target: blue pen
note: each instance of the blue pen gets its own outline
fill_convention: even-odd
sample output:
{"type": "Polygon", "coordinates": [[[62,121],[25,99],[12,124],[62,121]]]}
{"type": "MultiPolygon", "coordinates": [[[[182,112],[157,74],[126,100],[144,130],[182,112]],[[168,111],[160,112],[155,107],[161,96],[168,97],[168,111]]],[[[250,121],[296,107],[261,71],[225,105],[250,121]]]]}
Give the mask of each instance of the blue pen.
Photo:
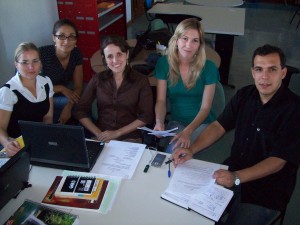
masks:
{"type": "Polygon", "coordinates": [[[168,172],[168,176],[170,179],[171,176],[170,163],[167,165],[169,165],[168,172]]]}

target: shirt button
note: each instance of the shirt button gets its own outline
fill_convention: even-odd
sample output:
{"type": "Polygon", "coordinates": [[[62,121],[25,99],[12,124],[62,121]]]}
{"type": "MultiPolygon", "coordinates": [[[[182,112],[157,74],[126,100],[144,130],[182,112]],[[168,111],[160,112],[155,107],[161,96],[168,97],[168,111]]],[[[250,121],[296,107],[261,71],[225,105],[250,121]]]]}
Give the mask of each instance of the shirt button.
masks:
{"type": "Polygon", "coordinates": [[[257,131],[260,131],[260,128],[257,128],[257,131]]]}
{"type": "Polygon", "coordinates": [[[249,141],[249,138],[246,138],[246,141],[249,141]]]}

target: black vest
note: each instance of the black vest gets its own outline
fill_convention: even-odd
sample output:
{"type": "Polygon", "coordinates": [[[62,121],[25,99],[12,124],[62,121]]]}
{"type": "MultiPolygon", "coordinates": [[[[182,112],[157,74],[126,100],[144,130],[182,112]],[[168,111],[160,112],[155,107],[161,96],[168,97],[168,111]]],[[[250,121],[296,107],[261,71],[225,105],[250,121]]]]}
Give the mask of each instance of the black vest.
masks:
{"type": "MultiPolygon", "coordinates": [[[[17,103],[14,105],[10,120],[7,128],[7,132],[9,137],[15,138],[21,135],[20,129],[18,124],[18,120],[41,122],[43,121],[43,117],[48,113],[50,107],[49,98],[49,85],[48,83],[44,86],[46,93],[46,99],[43,101],[35,103],[31,102],[24,97],[18,90],[13,90],[13,91],[16,95],[18,99],[17,103]]],[[[9,88],[10,88],[10,84],[8,84],[3,85],[9,88]]]]}

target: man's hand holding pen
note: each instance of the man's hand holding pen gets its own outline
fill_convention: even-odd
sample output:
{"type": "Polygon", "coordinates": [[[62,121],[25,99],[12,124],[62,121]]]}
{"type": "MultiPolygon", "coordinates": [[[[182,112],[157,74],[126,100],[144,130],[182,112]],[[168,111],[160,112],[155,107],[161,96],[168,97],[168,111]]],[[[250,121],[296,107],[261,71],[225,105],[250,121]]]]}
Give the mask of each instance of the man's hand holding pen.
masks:
{"type": "Polygon", "coordinates": [[[193,157],[193,153],[190,149],[184,148],[178,148],[173,152],[172,157],[174,164],[175,167],[180,164],[181,164],[190,159],[193,157]]]}

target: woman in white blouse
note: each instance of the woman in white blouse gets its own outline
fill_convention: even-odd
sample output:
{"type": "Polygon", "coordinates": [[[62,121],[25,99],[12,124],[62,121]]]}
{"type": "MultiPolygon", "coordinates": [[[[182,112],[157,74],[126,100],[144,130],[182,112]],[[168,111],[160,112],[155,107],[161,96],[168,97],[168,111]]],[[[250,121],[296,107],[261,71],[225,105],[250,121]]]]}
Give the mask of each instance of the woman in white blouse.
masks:
{"type": "Polygon", "coordinates": [[[11,78],[0,90],[0,142],[2,146],[6,148],[6,152],[8,156],[11,156],[20,150],[20,144],[14,139],[21,135],[21,134],[18,124],[18,120],[23,120],[41,122],[52,123],[53,119],[53,86],[51,80],[47,77],[43,77],[39,75],[42,67],[38,48],[32,43],[21,43],[17,48],[15,52],[15,66],[17,70],[16,75],[11,78]]]}

